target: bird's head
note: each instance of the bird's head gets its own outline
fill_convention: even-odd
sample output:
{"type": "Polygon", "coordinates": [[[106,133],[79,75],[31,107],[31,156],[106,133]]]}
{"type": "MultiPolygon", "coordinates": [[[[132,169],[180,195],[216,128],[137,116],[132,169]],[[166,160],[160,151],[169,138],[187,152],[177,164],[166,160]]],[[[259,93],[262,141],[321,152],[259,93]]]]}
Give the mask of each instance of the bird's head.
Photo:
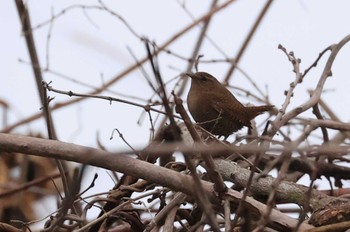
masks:
{"type": "Polygon", "coordinates": [[[192,79],[192,86],[193,86],[201,88],[206,88],[211,89],[218,85],[221,85],[219,81],[214,77],[208,73],[204,72],[199,72],[195,73],[184,73],[192,79]]]}

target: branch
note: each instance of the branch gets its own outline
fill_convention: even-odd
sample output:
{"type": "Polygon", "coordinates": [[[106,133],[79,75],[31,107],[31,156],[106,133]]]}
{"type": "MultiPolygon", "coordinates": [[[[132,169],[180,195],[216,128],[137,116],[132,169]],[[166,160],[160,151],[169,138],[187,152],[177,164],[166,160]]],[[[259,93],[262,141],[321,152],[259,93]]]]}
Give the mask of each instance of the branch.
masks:
{"type": "MultiPolygon", "coordinates": [[[[214,14],[222,10],[236,0],[228,0],[220,5],[214,8],[193,22],[176,33],[162,44],[158,47],[158,51],[162,51],[163,49],[167,47],[174,42],[183,35],[201,22],[205,20],[214,14]]],[[[100,87],[89,93],[86,95],[94,95],[100,93],[133,71],[148,60],[148,57],[146,56],[139,61],[140,64],[136,63],[128,67],[110,80],[100,87]]],[[[42,115],[40,112],[27,118],[6,128],[1,131],[7,133],[11,131],[15,128],[19,126],[40,118],[42,115]]],[[[70,105],[85,99],[86,98],[78,98],[73,100],[61,103],[55,105],[50,109],[53,111],[60,108],[70,105]]]]}
{"type": "MultiPolygon", "coordinates": [[[[189,176],[181,173],[145,162],[140,160],[134,159],[126,155],[117,155],[113,153],[88,147],[57,141],[35,138],[26,136],[5,134],[0,133],[0,151],[13,152],[18,152],[33,155],[66,160],[95,166],[124,173],[139,178],[154,182],[160,185],[168,187],[175,191],[179,191],[187,194],[193,196],[195,192],[193,179],[189,176]]],[[[271,220],[269,224],[272,228],[279,229],[290,230],[297,224],[297,220],[293,219],[274,209],[271,212],[271,220]]],[[[246,200],[253,214],[260,214],[266,209],[265,205],[247,196],[246,200]]],[[[200,180],[201,184],[204,190],[210,198],[212,202],[220,203],[214,193],[213,184],[206,181],[200,180]]],[[[242,194],[233,190],[229,189],[229,191],[222,195],[237,204],[242,197],[242,194]]],[[[312,228],[312,226],[303,223],[300,228],[305,229],[312,228]]]]}
{"type": "Polygon", "coordinates": [[[277,131],[280,127],[284,125],[290,120],[294,118],[301,113],[309,109],[315,105],[320,99],[321,94],[325,83],[328,77],[332,75],[332,73],[331,69],[334,61],[339,52],[344,45],[349,42],[350,38],[350,35],[348,35],[342,39],[338,44],[332,45],[332,51],[329,57],[322,73],[319,81],[310,99],[303,104],[295,108],[287,113],[279,120],[275,120],[272,124],[273,125],[268,133],[268,135],[272,137],[277,131]]]}
{"type": "MultiPolygon", "coordinates": [[[[257,29],[259,25],[260,25],[263,18],[265,16],[273,1],[272,0],[268,0],[259,15],[255,23],[251,29],[239,51],[238,55],[237,55],[234,63],[232,64],[227,73],[224,82],[225,84],[229,82],[230,77],[231,77],[236,66],[239,62],[246,49],[257,29]]],[[[254,84],[253,82],[254,87],[256,87],[254,84]]],[[[258,90],[260,93],[259,89],[258,90]]]]}

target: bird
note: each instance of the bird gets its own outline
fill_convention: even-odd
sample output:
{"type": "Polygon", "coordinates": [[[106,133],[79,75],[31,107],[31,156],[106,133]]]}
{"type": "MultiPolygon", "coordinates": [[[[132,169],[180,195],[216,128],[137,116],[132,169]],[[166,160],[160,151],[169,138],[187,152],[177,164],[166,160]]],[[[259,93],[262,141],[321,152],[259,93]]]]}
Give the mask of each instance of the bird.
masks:
{"type": "Polygon", "coordinates": [[[232,93],[213,76],[206,72],[198,72],[194,73],[184,73],[191,78],[191,86],[187,96],[187,102],[188,108],[194,120],[203,128],[211,133],[220,137],[224,136],[225,140],[233,133],[245,127],[251,128],[251,120],[266,111],[272,110],[274,106],[273,105],[253,106],[245,106],[240,102],[236,98],[232,93]]]}

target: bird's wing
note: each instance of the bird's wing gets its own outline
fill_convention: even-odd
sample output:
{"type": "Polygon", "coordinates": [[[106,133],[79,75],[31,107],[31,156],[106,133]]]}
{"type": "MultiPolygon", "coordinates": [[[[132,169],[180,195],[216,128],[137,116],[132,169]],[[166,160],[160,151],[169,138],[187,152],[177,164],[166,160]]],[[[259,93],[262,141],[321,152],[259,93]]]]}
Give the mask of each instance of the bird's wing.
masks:
{"type": "Polygon", "coordinates": [[[234,99],[230,98],[226,100],[231,100],[228,102],[226,101],[221,98],[222,99],[216,99],[215,103],[213,104],[213,108],[220,114],[233,120],[233,121],[237,121],[241,123],[245,126],[249,127],[251,126],[250,121],[246,116],[245,113],[244,106],[237,100],[236,100],[233,95],[231,95],[234,99]]]}

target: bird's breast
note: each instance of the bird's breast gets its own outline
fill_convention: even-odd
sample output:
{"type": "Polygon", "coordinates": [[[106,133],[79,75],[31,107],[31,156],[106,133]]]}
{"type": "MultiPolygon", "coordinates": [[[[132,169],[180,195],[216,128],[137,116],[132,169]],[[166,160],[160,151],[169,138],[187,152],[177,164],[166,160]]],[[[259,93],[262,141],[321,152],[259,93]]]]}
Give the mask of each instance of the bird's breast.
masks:
{"type": "Polygon", "coordinates": [[[202,122],[210,120],[217,118],[218,114],[216,110],[215,110],[211,101],[214,99],[211,99],[209,95],[202,93],[198,94],[198,93],[199,92],[191,90],[189,94],[187,100],[188,107],[191,114],[197,123],[198,122],[202,122]]]}

